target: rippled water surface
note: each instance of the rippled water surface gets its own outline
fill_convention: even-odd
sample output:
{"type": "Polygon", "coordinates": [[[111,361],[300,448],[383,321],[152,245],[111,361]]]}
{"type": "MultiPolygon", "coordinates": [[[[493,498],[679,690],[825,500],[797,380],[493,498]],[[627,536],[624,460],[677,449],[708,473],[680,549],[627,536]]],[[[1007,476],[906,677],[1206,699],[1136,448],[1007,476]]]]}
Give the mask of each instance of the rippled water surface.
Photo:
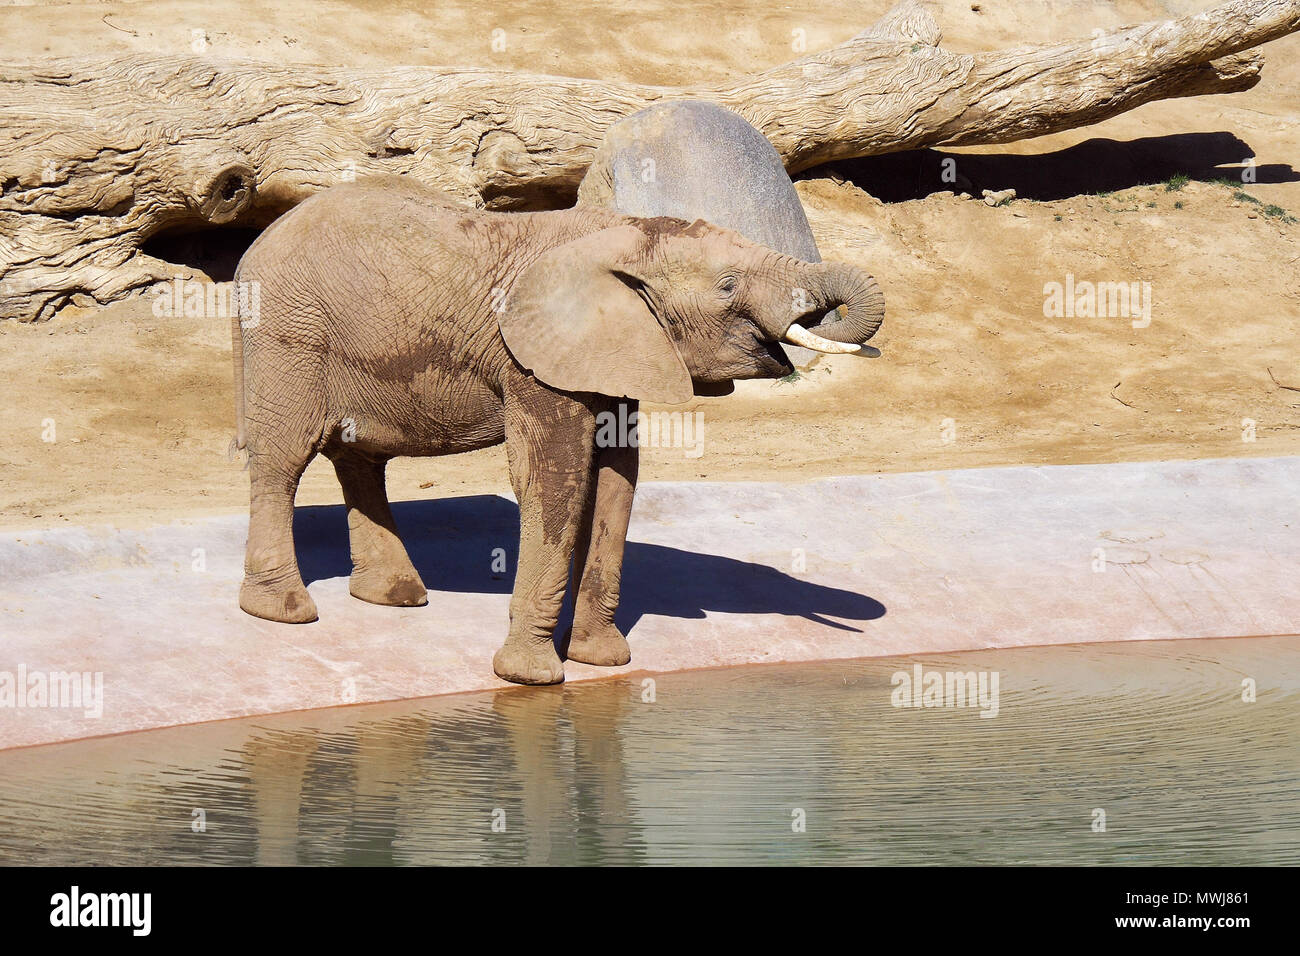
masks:
{"type": "Polygon", "coordinates": [[[0,753],[0,863],[82,864],[179,862],[196,864],[661,863],[1300,863],[1300,637],[1054,647],[720,670],[656,676],[652,689],[640,677],[554,688],[524,689],[249,719],[0,753]],[[979,707],[892,707],[892,676],[919,663],[926,671],[998,673],[998,716],[982,719],[979,707]],[[1242,700],[1246,679],[1255,681],[1255,703],[1242,700]]]}

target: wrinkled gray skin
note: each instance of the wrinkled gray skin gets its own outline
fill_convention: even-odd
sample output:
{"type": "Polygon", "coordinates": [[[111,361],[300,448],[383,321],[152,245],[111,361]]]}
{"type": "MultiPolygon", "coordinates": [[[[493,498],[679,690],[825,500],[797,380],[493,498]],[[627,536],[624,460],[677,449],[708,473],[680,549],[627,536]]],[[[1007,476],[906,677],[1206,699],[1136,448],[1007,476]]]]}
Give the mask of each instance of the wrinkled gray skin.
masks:
{"type": "Polygon", "coordinates": [[[850,266],[799,262],[700,221],[636,219],[592,207],[540,213],[490,213],[465,207],[405,178],[385,177],[334,187],[307,200],[272,225],[243,256],[235,281],[258,284],[260,311],[233,322],[239,446],[249,453],[252,507],[240,607],[254,616],[295,624],[317,619],[297,566],[292,537],[293,502],[299,478],[317,452],[332,459],[348,510],[352,559],[351,594],[372,603],[400,606],[427,604],[426,589],[397,535],[384,488],[384,466],[392,457],[446,455],[505,442],[522,521],[519,555],[507,640],[494,657],[494,672],[508,681],[544,685],[563,681],[563,667],[552,640],[572,559],[578,588],[567,656],[591,664],[618,665],[631,659],[627,642],[614,624],[624,543],[637,476],[637,448],[597,445],[597,415],[643,400],[673,403],[731,390],[732,380],[789,375],[791,368],[778,342],[792,322],[811,324],[840,303],[863,341],[879,327],[884,304],[874,280],[850,266]]]}

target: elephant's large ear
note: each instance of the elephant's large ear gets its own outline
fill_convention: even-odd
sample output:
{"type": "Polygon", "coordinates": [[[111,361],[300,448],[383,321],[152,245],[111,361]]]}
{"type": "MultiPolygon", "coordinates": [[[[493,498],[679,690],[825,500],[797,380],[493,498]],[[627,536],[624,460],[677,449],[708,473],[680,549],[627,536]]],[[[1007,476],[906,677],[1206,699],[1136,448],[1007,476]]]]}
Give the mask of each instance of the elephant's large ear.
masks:
{"type": "Polygon", "coordinates": [[[685,402],[694,396],[688,370],[668,335],[637,291],[638,252],[648,242],[645,233],[632,225],[609,227],[549,250],[523,272],[513,286],[498,317],[505,344],[517,362],[549,386],[566,391],[583,391],[669,404],[685,402]]]}

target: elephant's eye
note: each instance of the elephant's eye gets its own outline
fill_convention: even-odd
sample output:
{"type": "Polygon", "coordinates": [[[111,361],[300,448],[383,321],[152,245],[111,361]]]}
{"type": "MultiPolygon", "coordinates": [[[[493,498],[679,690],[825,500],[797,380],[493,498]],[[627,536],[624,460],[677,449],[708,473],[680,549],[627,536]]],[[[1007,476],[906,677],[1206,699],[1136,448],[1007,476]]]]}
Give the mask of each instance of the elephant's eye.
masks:
{"type": "Polygon", "coordinates": [[[718,284],[718,289],[719,295],[725,298],[729,298],[735,293],[737,285],[736,278],[729,275],[722,278],[718,284]]]}

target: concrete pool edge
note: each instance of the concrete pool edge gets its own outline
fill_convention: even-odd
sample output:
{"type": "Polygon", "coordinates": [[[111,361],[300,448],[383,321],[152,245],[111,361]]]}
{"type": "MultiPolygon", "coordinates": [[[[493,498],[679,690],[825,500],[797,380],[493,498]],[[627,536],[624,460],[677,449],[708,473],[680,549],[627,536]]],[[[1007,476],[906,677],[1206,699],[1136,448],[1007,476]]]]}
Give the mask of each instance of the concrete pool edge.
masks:
{"type": "MultiPolygon", "coordinates": [[[[909,655],[1036,645],[1294,634],[1300,630],[1300,549],[1294,529],[1300,458],[1253,458],[1101,465],[1033,466],[828,478],[798,484],[736,483],[646,484],[640,494],[630,537],[625,610],[632,619],[633,662],[621,669],[566,664],[570,682],[726,666],[909,655]]],[[[431,591],[429,607],[403,610],[364,605],[347,596],[345,523],[339,508],[302,508],[298,547],[322,620],[302,627],[249,619],[235,608],[245,517],[217,516],[139,530],[81,528],[0,532],[0,673],[102,673],[104,712],[98,719],[66,707],[0,706],[0,749],[170,726],[510,687],[491,674],[490,657],[504,634],[509,578],[491,570],[497,548],[513,563],[513,503],[493,495],[397,504],[398,522],[431,591]]]]}
{"type": "MultiPolygon", "coordinates": [[[[379,708],[472,695],[491,695],[500,692],[526,693],[549,688],[537,688],[496,680],[491,686],[413,697],[398,697],[314,706],[282,711],[259,712],[88,735],[56,740],[0,747],[1,754],[87,742],[104,742],[162,731],[181,731],[193,728],[219,728],[224,725],[258,719],[258,727],[294,726],[293,718],[327,713],[336,721],[347,721],[348,714],[371,712],[379,708]]],[[[551,689],[560,689],[568,685],[587,685],[599,682],[725,671],[774,668],[792,666],[862,662],[901,657],[895,653],[855,657],[839,657],[704,665],[654,671],[629,666],[621,668],[589,668],[593,672],[580,677],[567,676],[563,685],[551,685],[551,689]]],[[[910,653],[901,656],[923,664],[931,658],[942,658],[985,651],[1132,645],[1212,641],[1296,640],[1300,635],[1298,631],[1294,633],[1237,636],[1229,638],[1203,638],[1178,636],[1109,641],[1096,641],[1073,644],[1052,643],[954,650],[938,650],[910,653]]]]}

